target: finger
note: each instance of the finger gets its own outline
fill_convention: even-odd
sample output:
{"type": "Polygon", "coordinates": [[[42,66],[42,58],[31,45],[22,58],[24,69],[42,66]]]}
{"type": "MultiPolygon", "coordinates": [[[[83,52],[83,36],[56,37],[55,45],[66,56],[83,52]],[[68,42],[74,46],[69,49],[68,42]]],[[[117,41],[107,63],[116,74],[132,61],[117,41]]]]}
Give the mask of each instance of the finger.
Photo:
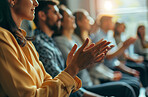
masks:
{"type": "Polygon", "coordinates": [[[95,63],[97,63],[103,61],[103,60],[105,56],[105,54],[103,53],[99,55],[95,58],[95,63]]]}
{"type": "Polygon", "coordinates": [[[85,49],[86,50],[94,46],[96,44],[92,43],[90,46],[85,49]]]}
{"type": "Polygon", "coordinates": [[[107,49],[108,51],[110,48],[110,47],[106,45],[110,44],[110,42],[108,42],[103,44],[95,50],[95,55],[97,55],[101,53],[105,50],[107,49]]]}
{"type": "Polygon", "coordinates": [[[104,40],[102,41],[94,46],[95,47],[93,47],[88,50],[94,51],[98,49],[99,49],[99,51],[102,46],[103,45],[107,43],[107,42],[108,41],[104,40]]]}
{"type": "MultiPolygon", "coordinates": [[[[94,44],[96,45],[100,44],[104,39],[103,38],[96,43],[94,44]]],[[[93,47],[89,48],[90,49],[93,47]]]]}
{"type": "Polygon", "coordinates": [[[110,49],[111,49],[116,46],[114,45],[110,45],[110,49]]]}
{"type": "Polygon", "coordinates": [[[88,45],[89,41],[88,37],[83,44],[78,51],[81,50],[82,52],[87,45],[88,45]]]}
{"type": "Polygon", "coordinates": [[[107,46],[105,47],[98,52],[97,49],[94,53],[98,55],[98,53],[101,53],[107,50],[107,51],[111,49],[109,48],[111,47],[107,46]]]}
{"type": "Polygon", "coordinates": [[[109,45],[111,46],[107,46],[103,48],[100,52],[105,53],[106,56],[106,53],[114,47],[114,45],[109,45]]]}
{"type": "Polygon", "coordinates": [[[68,57],[73,56],[73,55],[75,52],[77,48],[77,47],[76,43],[72,48],[68,55],[68,57]]]}
{"type": "Polygon", "coordinates": [[[101,43],[104,39],[103,38],[99,40],[96,44],[96,45],[101,43]]]}

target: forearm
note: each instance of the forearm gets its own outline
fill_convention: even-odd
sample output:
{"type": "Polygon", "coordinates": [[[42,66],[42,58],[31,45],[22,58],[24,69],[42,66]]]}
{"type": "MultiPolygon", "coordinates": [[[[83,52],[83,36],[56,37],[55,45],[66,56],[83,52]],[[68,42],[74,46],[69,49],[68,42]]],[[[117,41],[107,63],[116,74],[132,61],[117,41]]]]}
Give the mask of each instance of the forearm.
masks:
{"type": "Polygon", "coordinates": [[[120,63],[120,65],[116,66],[116,68],[122,71],[130,74],[132,70],[132,69],[128,67],[124,64],[120,63]]]}

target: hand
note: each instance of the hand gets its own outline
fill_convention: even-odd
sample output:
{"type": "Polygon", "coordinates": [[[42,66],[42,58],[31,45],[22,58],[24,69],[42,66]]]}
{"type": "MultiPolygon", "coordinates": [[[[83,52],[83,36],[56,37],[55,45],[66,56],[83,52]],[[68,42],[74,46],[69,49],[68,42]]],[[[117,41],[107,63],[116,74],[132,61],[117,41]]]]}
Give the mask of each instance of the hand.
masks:
{"type": "Polygon", "coordinates": [[[140,72],[134,69],[131,69],[130,74],[136,77],[139,77],[140,72]]]}
{"type": "Polygon", "coordinates": [[[116,81],[120,80],[122,77],[122,73],[119,71],[115,71],[114,74],[114,79],[112,80],[116,81]]]}
{"type": "MultiPolygon", "coordinates": [[[[76,46],[74,46],[71,51],[73,52],[69,53],[67,59],[66,64],[68,67],[68,63],[69,65],[73,56],[73,54],[76,49],[77,48],[73,48],[76,46]]],[[[92,43],[91,45],[86,48],[86,50],[94,46],[96,44],[92,43]]]]}
{"type": "Polygon", "coordinates": [[[137,39],[138,38],[131,37],[130,38],[123,42],[123,46],[127,48],[128,46],[129,48],[129,45],[133,44],[137,39]]]}
{"type": "Polygon", "coordinates": [[[136,59],[135,58],[135,62],[138,63],[142,63],[144,61],[144,57],[140,56],[136,59]]]}
{"type": "Polygon", "coordinates": [[[67,62],[66,61],[67,65],[67,66],[65,70],[67,72],[74,77],[79,71],[93,64],[101,61],[101,59],[102,61],[104,57],[107,52],[111,47],[107,45],[111,43],[109,42],[108,42],[105,40],[101,40],[94,45],[95,44],[91,44],[91,45],[87,47],[89,41],[87,38],[86,41],[84,43],[78,50],[74,55],[75,50],[76,52],[77,46],[78,45],[74,45],[72,49],[68,55],[67,62]]]}
{"type": "Polygon", "coordinates": [[[83,96],[84,97],[104,97],[97,94],[87,91],[86,90],[83,96]]]}

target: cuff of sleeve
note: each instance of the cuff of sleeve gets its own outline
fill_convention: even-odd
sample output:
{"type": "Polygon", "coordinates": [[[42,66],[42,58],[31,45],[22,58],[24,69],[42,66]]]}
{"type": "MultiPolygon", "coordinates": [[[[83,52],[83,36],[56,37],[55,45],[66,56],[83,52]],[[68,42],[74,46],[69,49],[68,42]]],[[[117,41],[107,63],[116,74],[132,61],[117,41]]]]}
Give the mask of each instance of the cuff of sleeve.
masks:
{"type": "Polygon", "coordinates": [[[81,80],[77,77],[74,78],[70,76],[67,72],[63,71],[57,76],[55,77],[59,79],[64,83],[64,84],[68,92],[73,91],[71,90],[76,91],[82,86],[81,80]]]}

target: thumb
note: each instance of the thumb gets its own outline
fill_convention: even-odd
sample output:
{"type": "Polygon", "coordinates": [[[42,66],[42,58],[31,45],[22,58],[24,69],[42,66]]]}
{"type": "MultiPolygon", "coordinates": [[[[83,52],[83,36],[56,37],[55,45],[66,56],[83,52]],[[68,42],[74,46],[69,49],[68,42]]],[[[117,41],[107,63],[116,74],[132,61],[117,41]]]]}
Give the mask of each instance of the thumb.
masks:
{"type": "Polygon", "coordinates": [[[73,55],[75,52],[77,48],[77,47],[76,43],[72,48],[68,55],[68,57],[73,55]]]}
{"type": "Polygon", "coordinates": [[[75,52],[77,48],[77,47],[76,43],[72,48],[67,57],[66,65],[69,65],[73,57],[73,55],[75,52]]]}

